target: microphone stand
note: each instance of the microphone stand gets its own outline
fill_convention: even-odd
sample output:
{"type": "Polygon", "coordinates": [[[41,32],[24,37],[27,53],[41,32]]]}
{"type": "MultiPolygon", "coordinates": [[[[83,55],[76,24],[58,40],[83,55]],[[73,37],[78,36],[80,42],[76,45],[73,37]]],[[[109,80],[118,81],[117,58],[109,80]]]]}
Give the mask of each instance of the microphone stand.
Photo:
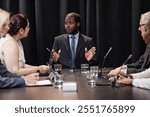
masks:
{"type": "Polygon", "coordinates": [[[104,78],[103,73],[103,69],[105,62],[106,59],[108,55],[112,49],[112,48],[111,46],[104,57],[100,71],[99,73],[98,71],[98,78],[103,79],[104,78]]]}
{"type": "Polygon", "coordinates": [[[58,77],[59,74],[61,74],[61,72],[56,72],[54,69],[53,60],[52,55],[52,51],[48,48],[45,49],[50,53],[49,63],[48,61],[47,64],[50,68],[51,72],[49,75],[49,80],[53,82],[55,82],[57,77],[58,77]]]}
{"type": "Polygon", "coordinates": [[[49,64],[52,65],[53,68],[53,64],[52,51],[48,48],[46,48],[46,50],[50,53],[49,64]]]}
{"type": "Polygon", "coordinates": [[[105,59],[103,59],[102,66],[100,70],[100,72],[98,72],[98,78],[103,79],[104,78],[103,74],[102,74],[105,61],[105,59]]]}
{"type": "Polygon", "coordinates": [[[50,66],[51,64],[53,71],[54,69],[54,67],[52,55],[52,51],[48,48],[45,49],[50,53],[49,64],[50,66]]]}

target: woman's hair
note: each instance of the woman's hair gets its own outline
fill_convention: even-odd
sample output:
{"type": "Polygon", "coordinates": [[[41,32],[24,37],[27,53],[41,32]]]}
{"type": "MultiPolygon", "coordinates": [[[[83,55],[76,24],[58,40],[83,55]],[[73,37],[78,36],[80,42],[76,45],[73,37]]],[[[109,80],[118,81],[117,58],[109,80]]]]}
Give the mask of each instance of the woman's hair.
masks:
{"type": "Polygon", "coordinates": [[[10,35],[16,35],[21,28],[25,29],[27,27],[28,23],[28,19],[25,15],[21,14],[16,14],[12,16],[11,15],[10,22],[9,26],[10,28],[8,32],[10,35]]]}

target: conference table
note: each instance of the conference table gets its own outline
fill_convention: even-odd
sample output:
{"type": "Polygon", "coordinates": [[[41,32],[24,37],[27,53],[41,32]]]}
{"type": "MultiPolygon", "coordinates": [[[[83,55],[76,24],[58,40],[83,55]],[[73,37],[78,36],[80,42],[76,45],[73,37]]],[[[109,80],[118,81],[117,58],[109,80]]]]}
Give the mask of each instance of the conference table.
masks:
{"type": "MultiPolygon", "coordinates": [[[[150,98],[150,90],[143,89],[130,86],[122,85],[118,85],[118,87],[112,87],[109,85],[104,85],[99,86],[93,85],[89,85],[86,77],[84,73],[83,75],[80,70],[78,70],[75,72],[70,72],[69,69],[64,69],[63,68],[62,73],[64,76],[64,83],[67,82],[76,82],[77,86],[77,91],[69,91],[67,92],[62,90],[62,88],[56,88],[53,86],[45,86],[25,87],[19,88],[5,89],[1,89],[0,92],[0,99],[3,100],[149,100],[150,98]]],[[[103,74],[107,73],[109,69],[107,69],[103,74]]],[[[96,80],[100,81],[103,79],[98,79],[96,80]]]]}

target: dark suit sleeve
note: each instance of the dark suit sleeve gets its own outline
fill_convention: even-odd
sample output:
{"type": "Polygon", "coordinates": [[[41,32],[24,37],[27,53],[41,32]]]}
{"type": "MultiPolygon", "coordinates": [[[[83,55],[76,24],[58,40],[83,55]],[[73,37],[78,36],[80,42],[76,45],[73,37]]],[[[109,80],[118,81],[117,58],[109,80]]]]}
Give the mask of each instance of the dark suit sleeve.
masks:
{"type": "Polygon", "coordinates": [[[93,41],[92,37],[91,39],[90,37],[86,42],[86,46],[88,50],[92,48],[94,46],[93,41]]]}
{"type": "Polygon", "coordinates": [[[139,60],[134,63],[130,64],[127,64],[128,70],[127,68],[127,73],[135,73],[139,72],[144,61],[144,59],[142,55],[139,60]]]}
{"type": "MultiPolygon", "coordinates": [[[[53,50],[54,48],[54,51],[58,52],[60,48],[59,47],[59,43],[57,38],[55,36],[54,41],[52,48],[53,50]]],[[[50,62],[51,64],[60,63],[59,60],[56,62],[54,62],[51,58],[50,62]]]]}
{"type": "Polygon", "coordinates": [[[0,89],[5,88],[20,87],[26,86],[25,81],[24,79],[20,77],[13,74],[7,70],[5,66],[1,63],[1,60],[0,63],[0,89]]]}
{"type": "Polygon", "coordinates": [[[127,70],[127,74],[136,73],[141,72],[147,69],[142,68],[144,69],[132,68],[128,68],[127,70]]]}
{"type": "Polygon", "coordinates": [[[20,77],[21,78],[17,78],[13,77],[15,78],[11,77],[0,77],[0,89],[5,88],[9,88],[18,87],[22,87],[26,86],[25,81],[24,79],[20,77]]]}
{"type": "MultiPolygon", "coordinates": [[[[86,45],[87,49],[90,50],[93,46],[94,48],[93,40],[91,37],[87,42],[86,45]]],[[[92,66],[97,65],[96,54],[95,54],[93,58],[89,61],[86,62],[89,63],[91,67],[92,66]]]]}
{"type": "Polygon", "coordinates": [[[148,54],[149,49],[148,45],[144,53],[140,58],[139,60],[134,63],[130,64],[127,64],[128,70],[127,68],[127,73],[135,73],[143,71],[148,67],[150,66],[143,65],[147,63],[143,63],[147,61],[146,60],[148,56],[147,54],[148,54]]]}
{"type": "Polygon", "coordinates": [[[145,70],[145,68],[141,68],[142,64],[144,60],[143,61],[143,56],[141,56],[139,60],[135,63],[130,64],[126,65],[128,66],[127,70],[127,74],[134,73],[136,73],[141,72],[145,70]]]}
{"type": "Polygon", "coordinates": [[[57,38],[55,36],[53,45],[52,49],[54,49],[57,53],[59,50],[59,43],[57,38]]]}

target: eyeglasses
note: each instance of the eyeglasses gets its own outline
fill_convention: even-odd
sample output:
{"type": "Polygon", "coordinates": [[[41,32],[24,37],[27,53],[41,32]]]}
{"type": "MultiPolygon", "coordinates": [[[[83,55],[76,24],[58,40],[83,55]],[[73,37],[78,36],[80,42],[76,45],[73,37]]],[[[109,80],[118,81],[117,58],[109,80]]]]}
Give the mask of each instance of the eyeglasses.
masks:
{"type": "Polygon", "coordinates": [[[140,30],[141,28],[142,27],[146,25],[147,24],[140,24],[139,27],[140,30]]]}

